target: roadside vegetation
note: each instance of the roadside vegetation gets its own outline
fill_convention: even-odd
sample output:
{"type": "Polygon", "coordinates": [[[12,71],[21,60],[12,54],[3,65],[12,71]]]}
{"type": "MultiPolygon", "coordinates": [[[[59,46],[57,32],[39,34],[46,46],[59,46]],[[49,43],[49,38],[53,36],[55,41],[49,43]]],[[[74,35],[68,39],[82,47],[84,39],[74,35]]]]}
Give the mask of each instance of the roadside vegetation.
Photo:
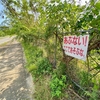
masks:
{"type": "Polygon", "coordinates": [[[33,94],[36,100],[99,100],[100,98],[100,1],[98,0],[91,0],[85,5],[76,5],[76,4],[75,0],[64,0],[63,2],[60,0],[53,0],[49,1],[45,0],[1,0],[2,4],[4,5],[5,9],[4,13],[6,14],[5,24],[2,29],[1,31],[0,29],[0,36],[11,35],[16,35],[18,40],[20,41],[24,49],[25,54],[27,62],[25,66],[30,73],[32,74],[34,83],[35,83],[35,94],[33,94]],[[89,34],[89,42],[87,55],[87,59],[86,61],[82,61],[66,55],[63,49],[63,37],[69,35],[81,35],[89,34]],[[4,26],[8,26],[7,27],[6,30],[4,26]]]}

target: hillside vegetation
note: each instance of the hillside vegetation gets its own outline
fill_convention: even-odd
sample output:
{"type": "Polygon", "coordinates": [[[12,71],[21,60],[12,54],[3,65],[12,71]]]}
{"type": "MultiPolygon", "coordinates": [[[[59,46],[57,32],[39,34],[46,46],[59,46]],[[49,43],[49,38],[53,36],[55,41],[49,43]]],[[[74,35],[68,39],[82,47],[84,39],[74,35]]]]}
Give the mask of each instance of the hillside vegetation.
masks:
{"type": "Polygon", "coordinates": [[[11,35],[16,35],[19,40],[24,48],[25,53],[27,61],[26,67],[28,70],[33,76],[36,91],[34,95],[36,99],[37,100],[99,100],[100,98],[100,1],[98,0],[90,0],[89,3],[84,4],[86,5],[80,5],[76,4],[75,0],[49,0],[51,1],[45,0],[1,0],[1,3],[4,5],[5,9],[4,14],[5,12],[6,16],[4,23],[2,27],[2,30],[0,30],[0,36],[11,35]],[[89,42],[86,61],[82,61],[66,55],[63,49],[63,36],[78,35],[76,36],[83,35],[87,35],[85,34],[89,34],[89,42]]]}

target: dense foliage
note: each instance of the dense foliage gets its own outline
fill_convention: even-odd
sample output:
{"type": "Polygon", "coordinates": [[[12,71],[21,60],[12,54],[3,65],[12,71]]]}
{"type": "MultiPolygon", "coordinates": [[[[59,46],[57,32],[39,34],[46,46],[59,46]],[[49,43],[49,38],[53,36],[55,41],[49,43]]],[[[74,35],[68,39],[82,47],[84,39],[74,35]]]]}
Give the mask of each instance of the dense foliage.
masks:
{"type": "MultiPolygon", "coordinates": [[[[6,20],[6,24],[8,28],[4,31],[0,31],[0,35],[8,34],[13,35],[17,35],[18,39],[19,39],[25,43],[29,43],[30,45],[34,46],[34,49],[30,48],[26,48],[28,49],[32,49],[34,52],[31,51],[32,55],[34,55],[26,59],[31,59],[29,65],[30,66],[29,71],[33,70],[34,63],[39,60],[38,58],[43,56],[45,58],[39,61],[37,65],[39,69],[38,70],[39,74],[41,74],[44,72],[52,72],[51,65],[55,68],[58,68],[59,64],[61,61],[66,63],[66,66],[62,69],[65,69],[65,71],[72,79],[73,77],[78,81],[79,81],[80,85],[84,87],[89,92],[85,91],[90,97],[91,100],[93,99],[96,100],[93,98],[99,99],[97,98],[98,96],[97,95],[92,98],[90,94],[91,92],[95,95],[97,91],[100,88],[92,89],[91,91],[90,87],[96,88],[94,87],[99,84],[100,84],[99,78],[100,66],[100,1],[98,0],[91,0],[85,5],[80,5],[76,4],[75,0],[49,0],[51,1],[45,0],[1,0],[1,1],[5,8],[6,20]],[[80,34],[85,35],[83,34],[88,34],[90,35],[89,46],[88,45],[87,61],[85,62],[77,61],[73,58],[66,55],[65,54],[63,50],[62,42],[63,40],[63,36],[68,35],[81,35],[80,34]],[[75,74],[76,76],[76,73],[81,76],[76,79],[75,74]],[[77,67],[74,71],[74,66],[76,67],[77,66],[79,70],[78,69],[79,73],[77,73],[77,67]],[[41,49],[40,51],[37,49],[41,49]],[[76,66],[75,65],[74,62],[75,64],[76,62],[76,66]],[[94,81],[97,80],[96,82],[94,81]]],[[[58,96],[58,92],[57,94],[52,94],[58,96]]],[[[54,89],[53,86],[52,89],[54,89]]],[[[57,90],[53,91],[54,92],[57,90]]]]}

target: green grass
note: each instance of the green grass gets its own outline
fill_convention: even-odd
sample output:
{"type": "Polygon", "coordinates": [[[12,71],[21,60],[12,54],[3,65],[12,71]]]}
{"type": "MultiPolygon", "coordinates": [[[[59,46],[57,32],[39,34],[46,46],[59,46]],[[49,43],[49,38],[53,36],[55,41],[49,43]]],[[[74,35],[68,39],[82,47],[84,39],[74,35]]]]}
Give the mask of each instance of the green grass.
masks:
{"type": "Polygon", "coordinates": [[[50,77],[48,76],[43,76],[39,78],[35,81],[35,95],[34,93],[35,97],[35,100],[53,100],[52,96],[51,95],[49,84],[50,80],[50,77]]]}
{"type": "MultiPolygon", "coordinates": [[[[27,63],[25,67],[26,67],[28,71],[32,74],[34,82],[35,88],[35,93],[33,95],[35,99],[36,100],[74,100],[73,98],[74,94],[71,98],[71,94],[68,90],[69,87],[65,88],[65,91],[63,91],[62,96],[58,98],[54,97],[52,97],[50,86],[50,83],[52,79],[52,73],[50,74],[43,74],[42,76],[42,73],[38,74],[36,74],[37,70],[38,72],[42,70],[44,72],[46,72],[44,71],[48,69],[46,69],[44,70],[45,67],[43,66],[45,65],[49,68],[46,62],[46,59],[45,62],[43,59],[44,59],[43,56],[44,58],[42,51],[43,50],[39,48],[35,46],[34,46],[31,44],[26,43],[22,43],[22,45],[24,48],[25,55],[27,60],[27,63]],[[43,60],[43,62],[41,62],[42,60],[43,60]]],[[[65,64],[63,65],[58,64],[61,65],[58,68],[57,72],[53,70],[53,72],[55,72],[59,75],[65,74],[66,68],[67,67],[62,67],[66,65],[65,64]]],[[[77,67],[77,66],[74,61],[74,65],[75,69],[73,67],[73,63],[72,61],[72,66],[70,63],[71,71],[73,70],[73,73],[71,74],[76,75],[77,73],[75,72],[76,67],[80,69],[80,68],[84,70],[84,69],[80,67],[77,67]]],[[[79,62],[78,63],[79,66],[83,66],[84,65],[81,61],[79,62]]],[[[83,82],[86,81],[85,77],[83,81],[82,79],[83,82]]],[[[68,86],[69,86],[69,83],[66,82],[68,86]]],[[[75,59],[76,63],[78,62],[75,59]]]]}
{"type": "Polygon", "coordinates": [[[42,73],[38,75],[37,73],[36,75],[36,70],[39,71],[47,70],[49,72],[50,65],[47,60],[43,60],[45,59],[43,58],[41,49],[38,48],[30,44],[24,43],[22,41],[22,45],[24,48],[24,50],[27,61],[26,67],[28,71],[32,74],[35,86],[35,92],[34,94],[35,100],[62,100],[61,98],[57,99],[59,98],[54,99],[56,98],[52,98],[50,87],[51,75],[52,74],[47,73],[49,74],[43,74],[42,76],[42,73]],[[36,69],[39,68],[38,70],[36,69]],[[41,67],[38,67],[39,66],[41,67]]]}

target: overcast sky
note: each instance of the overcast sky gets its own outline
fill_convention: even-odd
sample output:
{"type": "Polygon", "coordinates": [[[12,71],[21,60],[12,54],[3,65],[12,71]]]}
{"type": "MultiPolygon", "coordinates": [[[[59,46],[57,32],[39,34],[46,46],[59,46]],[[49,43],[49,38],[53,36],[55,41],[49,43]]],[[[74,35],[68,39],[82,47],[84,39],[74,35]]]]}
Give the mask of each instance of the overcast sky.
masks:
{"type": "Polygon", "coordinates": [[[79,2],[80,1],[81,3],[81,5],[85,5],[85,2],[89,2],[89,0],[80,0],[76,0],[78,4],[79,2]]]}
{"type": "MultiPolygon", "coordinates": [[[[5,8],[2,5],[0,1],[0,25],[2,21],[4,21],[4,18],[2,18],[3,15],[2,15],[2,12],[1,11],[5,8]]],[[[85,1],[89,2],[89,0],[76,0],[78,4],[84,5],[85,4],[85,1]],[[79,2],[79,1],[81,1],[79,2]],[[80,3],[80,2],[82,2],[80,3]]],[[[55,0],[56,1],[56,0],[55,0]]],[[[63,1],[63,0],[62,1],[63,1]]]]}

